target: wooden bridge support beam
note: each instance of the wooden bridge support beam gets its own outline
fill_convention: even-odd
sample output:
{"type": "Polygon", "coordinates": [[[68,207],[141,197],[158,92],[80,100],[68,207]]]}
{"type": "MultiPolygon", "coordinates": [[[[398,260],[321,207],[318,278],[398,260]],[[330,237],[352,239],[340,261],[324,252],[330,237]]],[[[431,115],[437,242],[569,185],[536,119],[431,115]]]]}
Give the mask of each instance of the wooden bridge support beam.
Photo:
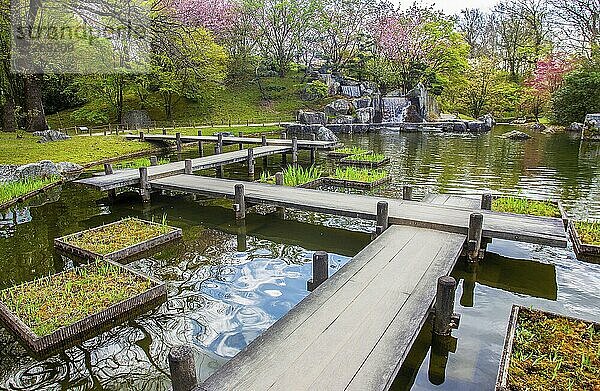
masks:
{"type": "Polygon", "coordinates": [[[413,187],[409,185],[404,185],[403,188],[402,195],[403,193],[403,200],[411,201],[413,198],[413,187]]]}
{"type": "Polygon", "coordinates": [[[293,137],[292,140],[292,163],[294,167],[297,167],[298,163],[298,142],[297,137],[293,137]]]}
{"type": "MultiPolygon", "coordinates": [[[[238,145],[240,151],[241,150],[243,149],[243,143],[240,142],[238,145]]],[[[239,132],[238,135],[239,137],[243,137],[243,132],[239,132]]]]}
{"type": "Polygon", "coordinates": [[[320,285],[329,278],[329,272],[328,268],[329,264],[328,259],[328,253],[324,251],[317,251],[313,254],[312,275],[313,275],[311,279],[307,281],[307,290],[312,292],[320,285]]]}
{"type": "Polygon", "coordinates": [[[158,164],[158,160],[157,156],[152,155],[151,157],[150,155],[150,165],[153,166],[157,166],[158,164]]]}
{"type": "Polygon", "coordinates": [[[481,205],[481,209],[484,210],[491,210],[492,208],[492,194],[490,193],[486,193],[482,195],[481,205]]]}
{"type": "Polygon", "coordinates": [[[184,174],[191,175],[192,173],[192,160],[190,159],[186,159],[185,162],[184,174]]]}
{"type": "MultiPolygon", "coordinates": [[[[264,156],[266,157],[263,157],[263,170],[267,171],[266,170],[267,166],[268,168],[268,156],[264,156]]],[[[267,140],[266,135],[262,135],[261,140],[261,145],[263,146],[267,146],[267,140]]]]}
{"type": "Polygon", "coordinates": [[[162,130],[162,134],[165,135],[167,134],[167,132],[166,128],[163,127],[162,130]]]}
{"type": "Polygon", "coordinates": [[[245,219],[246,215],[246,207],[244,191],[244,184],[236,184],[234,188],[235,188],[234,203],[235,218],[239,220],[240,219],[245,219]]]}
{"type": "Polygon", "coordinates": [[[170,371],[173,391],[191,391],[197,388],[198,383],[196,375],[196,370],[194,353],[191,347],[186,345],[181,346],[177,346],[171,349],[168,356],[168,360],[170,371]]]}
{"type": "Polygon", "coordinates": [[[483,252],[481,249],[482,240],[483,222],[483,215],[480,213],[472,213],[470,216],[467,240],[467,253],[469,262],[478,262],[483,256],[483,252]]]}
{"type": "Polygon", "coordinates": [[[139,141],[144,141],[144,133],[145,132],[141,131],[139,133],[139,141]]]}
{"type": "Polygon", "coordinates": [[[454,306],[457,281],[452,276],[443,276],[438,279],[437,284],[437,292],[435,300],[435,307],[433,333],[439,335],[450,335],[452,329],[457,328],[460,320],[460,316],[454,313],[454,306]]]}
{"type": "MultiPolygon", "coordinates": [[[[204,157],[203,147],[203,143],[202,141],[198,141],[198,149],[199,157],[204,157]]],[[[198,130],[197,134],[198,136],[202,136],[202,130],[198,130]]]]}
{"type": "Polygon", "coordinates": [[[182,147],[181,134],[182,133],[178,132],[176,134],[176,149],[179,154],[182,150],[182,147]]]}
{"type": "MultiPolygon", "coordinates": [[[[312,147],[310,150],[310,164],[313,165],[315,164],[316,160],[316,148],[312,147]]],[[[311,133],[311,141],[316,141],[316,135],[315,133],[311,133]]]]}
{"type": "MultiPolygon", "coordinates": [[[[105,175],[112,175],[113,173],[113,168],[111,163],[105,163],[104,166],[104,171],[105,175]]],[[[110,202],[113,202],[116,198],[116,190],[114,189],[110,189],[112,190],[108,190],[107,195],[110,202]]]]}
{"type": "Polygon", "coordinates": [[[380,201],[377,203],[376,226],[376,236],[382,234],[389,226],[389,204],[385,201],[380,201]]]}
{"type": "Polygon", "coordinates": [[[249,177],[254,178],[254,152],[252,148],[249,148],[248,151],[247,163],[248,167],[248,173],[249,177]]]}
{"type": "Polygon", "coordinates": [[[150,200],[150,185],[148,179],[148,171],[147,167],[141,167],[139,168],[140,178],[140,194],[143,202],[149,202],[150,200]]]}

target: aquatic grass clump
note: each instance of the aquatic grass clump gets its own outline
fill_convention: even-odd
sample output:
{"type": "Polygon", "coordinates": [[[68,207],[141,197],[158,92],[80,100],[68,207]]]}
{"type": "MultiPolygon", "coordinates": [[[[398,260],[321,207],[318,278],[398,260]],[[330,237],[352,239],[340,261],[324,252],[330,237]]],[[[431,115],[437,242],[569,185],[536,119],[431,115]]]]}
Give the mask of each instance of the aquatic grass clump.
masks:
{"type": "MultiPolygon", "coordinates": [[[[130,161],[122,162],[115,164],[115,169],[136,169],[142,167],[150,167],[151,163],[149,158],[139,158],[130,161]]],[[[166,158],[159,158],[158,161],[158,165],[161,165],[165,164],[170,163],[170,160],[166,158]]]]}
{"type": "Polygon", "coordinates": [[[600,246],[600,222],[596,221],[572,221],[575,227],[580,240],[583,244],[595,246],[600,246]]]}
{"type": "Polygon", "coordinates": [[[63,238],[66,243],[100,255],[105,255],[140,243],[170,232],[174,229],[164,223],[164,218],[162,224],[155,224],[132,218],[128,218],[115,223],[106,225],[95,229],[84,231],[75,235],[71,235],[63,238]]]}
{"type": "Polygon", "coordinates": [[[363,168],[347,167],[341,168],[337,167],[335,172],[332,176],[332,178],[343,180],[348,180],[361,182],[372,183],[385,178],[388,176],[388,172],[384,170],[376,170],[363,168]]]}
{"type": "Polygon", "coordinates": [[[4,290],[0,292],[0,299],[8,309],[29,327],[36,335],[40,337],[50,334],[60,328],[74,323],[89,316],[104,310],[115,304],[140,294],[149,289],[152,285],[151,281],[131,272],[120,266],[104,261],[98,261],[89,265],[47,277],[42,278],[4,290]]]}
{"type": "Polygon", "coordinates": [[[332,152],[335,154],[345,154],[352,155],[363,154],[369,152],[369,151],[363,148],[354,146],[355,147],[347,147],[336,149],[332,152]]]}
{"type": "Polygon", "coordinates": [[[559,316],[538,311],[519,308],[516,332],[508,372],[508,390],[600,390],[600,327],[596,324],[559,316]]]}
{"type": "Polygon", "coordinates": [[[525,198],[517,197],[501,197],[493,200],[492,205],[492,211],[511,213],[547,217],[561,217],[561,212],[558,206],[550,201],[529,200],[525,198]]]}
{"type": "Polygon", "coordinates": [[[0,184],[0,204],[25,195],[33,191],[38,190],[46,186],[59,181],[61,176],[52,176],[47,178],[42,178],[28,179],[0,184]]]}
{"type": "Polygon", "coordinates": [[[344,159],[345,161],[356,162],[357,162],[380,163],[386,160],[387,158],[384,154],[371,152],[367,153],[354,155],[352,155],[344,159]]]}
{"type": "Polygon", "coordinates": [[[283,180],[285,186],[298,186],[314,181],[318,179],[322,176],[322,170],[313,166],[306,168],[300,166],[296,167],[292,166],[288,166],[283,172],[283,180]]]}

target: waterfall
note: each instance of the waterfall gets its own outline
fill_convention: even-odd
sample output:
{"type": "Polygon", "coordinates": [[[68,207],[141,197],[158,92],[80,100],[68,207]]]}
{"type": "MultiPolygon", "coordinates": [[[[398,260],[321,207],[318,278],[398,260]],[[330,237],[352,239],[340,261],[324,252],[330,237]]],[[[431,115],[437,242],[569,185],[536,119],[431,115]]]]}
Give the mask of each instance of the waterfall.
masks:
{"type": "Polygon", "coordinates": [[[359,97],[361,96],[360,87],[358,86],[341,86],[341,90],[343,95],[350,97],[359,97]]]}
{"type": "Polygon", "coordinates": [[[405,98],[401,97],[383,97],[382,100],[383,105],[382,110],[382,122],[399,123],[403,123],[405,119],[408,109],[411,105],[411,102],[405,98]]]}

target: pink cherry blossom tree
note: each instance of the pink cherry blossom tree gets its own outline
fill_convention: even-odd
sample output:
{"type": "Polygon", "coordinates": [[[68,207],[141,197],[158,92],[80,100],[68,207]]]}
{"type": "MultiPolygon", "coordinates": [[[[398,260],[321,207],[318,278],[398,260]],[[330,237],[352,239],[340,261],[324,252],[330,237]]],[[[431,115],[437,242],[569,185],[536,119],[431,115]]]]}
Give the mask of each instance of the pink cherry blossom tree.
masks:
{"type": "Polygon", "coordinates": [[[550,101],[552,94],[558,90],[562,85],[565,75],[569,72],[574,69],[574,61],[565,55],[559,54],[550,54],[545,58],[539,60],[531,77],[525,81],[525,86],[527,90],[530,102],[531,110],[536,117],[539,117],[543,109],[550,101]]]}

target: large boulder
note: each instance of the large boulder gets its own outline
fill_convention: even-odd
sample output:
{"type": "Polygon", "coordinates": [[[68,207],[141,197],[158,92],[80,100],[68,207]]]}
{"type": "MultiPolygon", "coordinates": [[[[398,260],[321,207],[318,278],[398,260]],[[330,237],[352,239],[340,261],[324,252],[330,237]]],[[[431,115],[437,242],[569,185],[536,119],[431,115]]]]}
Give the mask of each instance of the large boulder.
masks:
{"type": "Polygon", "coordinates": [[[339,138],[329,129],[323,126],[316,131],[316,136],[317,140],[322,141],[326,141],[335,142],[339,141],[339,138]]]}
{"type": "Polygon", "coordinates": [[[298,121],[302,124],[318,124],[325,125],[327,120],[326,113],[322,112],[299,111],[298,116],[298,121]]]}
{"type": "Polygon", "coordinates": [[[354,117],[350,115],[338,115],[330,121],[333,124],[352,124],[354,121],[354,117]]]}
{"type": "Polygon", "coordinates": [[[485,123],[486,127],[490,129],[490,130],[496,125],[496,121],[495,120],[491,114],[487,114],[479,118],[478,119],[478,120],[485,123]]]}
{"type": "Polygon", "coordinates": [[[479,120],[475,121],[471,121],[467,122],[467,127],[470,132],[488,132],[493,128],[488,125],[490,124],[483,121],[477,121],[479,120]]]}
{"type": "Polygon", "coordinates": [[[325,106],[324,111],[327,116],[331,116],[335,117],[339,115],[347,115],[351,114],[352,106],[349,100],[343,99],[338,99],[325,106]]]}
{"type": "Polygon", "coordinates": [[[534,131],[538,131],[542,132],[542,131],[546,130],[546,126],[545,125],[538,122],[537,122],[532,125],[531,125],[530,129],[534,131]]]}
{"type": "Polygon", "coordinates": [[[366,96],[366,97],[357,98],[352,100],[352,104],[354,108],[358,110],[358,109],[367,108],[372,106],[372,101],[370,97],[366,96]]]}
{"type": "Polygon", "coordinates": [[[361,124],[365,124],[372,123],[373,121],[374,113],[374,109],[371,107],[367,107],[365,108],[361,108],[356,110],[356,122],[361,124]]]}
{"type": "Polygon", "coordinates": [[[39,131],[33,132],[33,136],[40,137],[38,141],[39,143],[43,143],[63,140],[70,139],[70,138],[71,137],[66,134],[59,131],[53,130],[47,130],[43,131],[39,131]]]}
{"type": "Polygon", "coordinates": [[[600,114],[587,114],[585,118],[584,125],[586,129],[593,133],[595,133],[600,132],[600,114]]]}
{"type": "Polygon", "coordinates": [[[39,178],[47,178],[60,175],[57,167],[52,161],[44,160],[37,163],[32,163],[21,166],[17,168],[16,172],[16,176],[18,179],[39,178]]]}
{"type": "Polygon", "coordinates": [[[514,130],[503,134],[501,137],[506,139],[517,140],[521,141],[522,140],[527,140],[531,138],[532,137],[527,134],[516,130],[514,130]]]}
{"type": "Polygon", "coordinates": [[[0,165],[0,183],[9,182],[11,182],[17,180],[16,175],[16,171],[18,167],[17,165],[0,165]]]}
{"type": "Polygon", "coordinates": [[[568,131],[578,132],[581,133],[584,129],[584,125],[583,123],[573,122],[565,129],[568,131]]]}

